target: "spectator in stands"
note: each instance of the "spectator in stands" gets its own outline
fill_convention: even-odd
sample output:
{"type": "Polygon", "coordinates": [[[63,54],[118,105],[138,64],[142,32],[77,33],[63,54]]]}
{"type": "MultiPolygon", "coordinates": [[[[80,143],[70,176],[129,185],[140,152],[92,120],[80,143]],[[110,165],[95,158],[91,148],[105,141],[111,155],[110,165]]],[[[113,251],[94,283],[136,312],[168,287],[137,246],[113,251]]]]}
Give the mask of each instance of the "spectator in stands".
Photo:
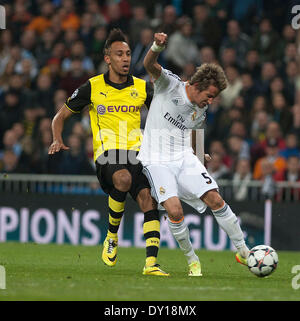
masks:
{"type": "Polygon", "coordinates": [[[128,21],[120,7],[120,3],[109,2],[107,6],[106,15],[106,17],[108,22],[107,26],[107,30],[108,34],[113,28],[119,28],[124,31],[123,32],[127,34],[129,29],[128,21]]]}
{"type": "Polygon", "coordinates": [[[147,14],[145,6],[141,5],[138,5],[132,8],[132,15],[133,15],[129,23],[129,34],[131,43],[131,47],[134,48],[137,46],[138,42],[142,42],[143,38],[141,36],[141,31],[145,29],[150,29],[151,25],[150,24],[150,20],[147,14]]]}
{"type": "Polygon", "coordinates": [[[0,109],[0,144],[2,143],[2,139],[5,131],[13,126],[13,124],[22,120],[23,112],[23,106],[21,105],[20,98],[19,94],[14,90],[10,90],[5,93],[4,97],[4,101],[0,109]]]}
{"type": "Polygon", "coordinates": [[[60,88],[66,90],[68,96],[71,96],[75,89],[77,88],[83,83],[89,79],[89,74],[84,70],[81,59],[77,58],[73,59],[71,63],[71,67],[69,72],[67,72],[66,76],[62,77],[60,85],[60,88]]]}
{"type": "Polygon", "coordinates": [[[247,142],[242,138],[236,135],[232,135],[227,138],[227,145],[228,161],[228,166],[231,172],[231,174],[234,170],[239,159],[250,159],[249,150],[249,146],[247,142]]]}
{"type": "Polygon", "coordinates": [[[30,106],[29,106],[24,109],[24,114],[23,121],[25,136],[28,136],[33,137],[34,135],[34,131],[36,127],[38,122],[38,118],[45,115],[45,110],[43,114],[43,110],[30,106]]]}
{"type": "Polygon", "coordinates": [[[48,27],[43,33],[40,38],[40,40],[38,44],[37,45],[35,52],[36,52],[37,62],[39,68],[42,68],[52,56],[52,51],[56,40],[55,35],[52,29],[48,27]]]}
{"type": "Polygon", "coordinates": [[[259,90],[254,81],[250,73],[246,72],[245,72],[241,74],[241,76],[242,86],[240,91],[239,94],[244,99],[245,105],[247,112],[251,110],[251,107],[255,98],[256,98],[259,92],[259,90]]]}
{"type": "Polygon", "coordinates": [[[60,42],[56,42],[54,46],[52,51],[52,55],[50,59],[48,60],[56,59],[60,64],[65,57],[66,49],[66,48],[65,44],[63,42],[59,41],[60,42]]]}
{"type": "Polygon", "coordinates": [[[217,153],[215,153],[211,155],[211,160],[207,163],[206,168],[207,166],[207,170],[212,177],[217,181],[220,179],[226,179],[230,177],[230,172],[227,166],[226,167],[222,160],[222,155],[217,153]]]}
{"type": "Polygon", "coordinates": [[[235,20],[231,20],[227,22],[227,35],[223,38],[220,49],[221,53],[225,48],[232,48],[235,50],[236,56],[236,62],[240,69],[241,68],[245,66],[245,58],[248,51],[250,47],[251,43],[250,37],[241,31],[239,24],[239,22],[235,20]]]}
{"type": "Polygon", "coordinates": [[[227,68],[225,68],[225,72],[227,76],[228,81],[228,85],[226,89],[222,91],[220,95],[222,99],[222,104],[227,111],[231,106],[235,98],[237,97],[239,93],[242,88],[242,83],[238,69],[234,66],[227,66],[227,68]]]}
{"type": "Polygon", "coordinates": [[[218,51],[221,42],[222,32],[220,24],[218,18],[209,16],[209,9],[207,5],[201,3],[197,3],[193,8],[193,28],[194,32],[193,37],[194,41],[200,49],[203,45],[212,47],[216,51],[218,51]]]}
{"type": "Polygon", "coordinates": [[[182,72],[185,65],[190,62],[195,62],[197,58],[198,54],[198,49],[191,37],[193,32],[192,25],[192,21],[187,18],[182,18],[180,25],[179,30],[173,33],[168,39],[168,45],[165,51],[165,57],[168,69],[172,70],[175,74],[179,74],[182,72]]]}
{"type": "Polygon", "coordinates": [[[26,25],[30,22],[32,18],[32,14],[28,12],[27,8],[26,7],[25,2],[24,2],[19,1],[14,4],[13,10],[13,14],[11,18],[11,25],[13,28],[13,33],[15,34],[17,42],[19,41],[19,37],[21,36],[24,29],[26,25]]]}
{"type": "Polygon", "coordinates": [[[270,83],[268,95],[269,98],[273,97],[274,95],[278,93],[283,94],[286,99],[287,97],[287,95],[285,90],[284,85],[283,79],[279,76],[275,76],[271,81],[270,83]]]}
{"type": "Polygon", "coordinates": [[[267,105],[267,101],[265,96],[260,94],[255,97],[251,107],[250,114],[250,119],[252,122],[255,116],[258,112],[263,111],[269,112],[270,110],[269,106],[267,105]]]}
{"type": "Polygon", "coordinates": [[[285,70],[284,81],[284,85],[286,89],[287,96],[292,103],[294,103],[294,95],[295,91],[299,88],[300,84],[300,77],[298,64],[296,61],[292,60],[287,63],[285,70]]]}
{"type": "Polygon", "coordinates": [[[11,57],[11,51],[13,44],[13,35],[11,30],[5,29],[6,30],[1,30],[0,37],[0,75],[2,75],[8,62],[12,60],[11,57]]]}
{"type": "Polygon", "coordinates": [[[157,32],[163,32],[167,34],[169,38],[177,29],[177,17],[176,8],[172,5],[168,5],[164,7],[163,12],[162,20],[158,27],[156,28],[157,30],[157,32]]]}
{"type": "Polygon", "coordinates": [[[212,47],[208,46],[203,46],[199,51],[198,63],[200,64],[207,63],[217,63],[217,62],[214,50],[212,47]]]}
{"type": "Polygon", "coordinates": [[[294,132],[290,132],[288,133],[287,133],[284,139],[285,139],[285,143],[286,147],[280,151],[280,155],[287,159],[291,156],[293,156],[300,157],[299,140],[297,134],[294,132]]]}
{"type": "Polygon", "coordinates": [[[22,173],[27,172],[27,169],[20,163],[19,163],[17,155],[11,150],[6,150],[3,154],[3,156],[1,160],[0,161],[0,172],[3,173],[7,174],[12,173],[22,173]]]}
{"type": "Polygon", "coordinates": [[[149,28],[145,28],[140,31],[140,37],[139,41],[137,41],[132,53],[131,65],[132,73],[135,76],[143,79],[148,78],[147,73],[145,69],[143,64],[144,58],[146,54],[151,46],[153,42],[153,31],[149,28]]]}
{"type": "Polygon", "coordinates": [[[105,42],[107,35],[106,27],[104,26],[99,26],[95,28],[93,39],[91,47],[91,57],[93,61],[93,63],[96,69],[97,69],[98,65],[103,61],[103,56],[104,58],[103,51],[105,42]]]}
{"type": "MultiPolygon", "coordinates": [[[[229,133],[231,127],[233,122],[238,121],[242,121],[243,119],[243,114],[241,110],[239,108],[233,107],[234,108],[230,108],[227,112],[222,112],[222,113],[219,118],[218,123],[216,126],[215,130],[213,131],[217,138],[225,140],[228,137],[229,133]]],[[[221,99],[221,103],[223,107],[223,102],[221,99]]]]}
{"type": "Polygon", "coordinates": [[[59,9],[59,13],[61,20],[61,25],[63,30],[72,29],[78,30],[80,26],[80,19],[76,12],[75,7],[74,0],[62,0],[62,6],[60,10],[59,9]]]}
{"type": "Polygon", "coordinates": [[[260,93],[264,95],[266,95],[268,92],[270,85],[271,82],[277,74],[277,70],[273,62],[266,62],[262,64],[262,66],[260,78],[258,82],[258,85],[260,89],[260,93]]]}
{"type": "Polygon", "coordinates": [[[298,103],[297,103],[292,107],[293,119],[293,126],[292,128],[294,132],[298,135],[299,138],[300,134],[300,102],[298,103]]]}
{"type": "Polygon", "coordinates": [[[23,138],[24,134],[24,125],[20,122],[18,122],[14,124],[11,129],[14,131],[17,139],[17,141],[19,141],[23,138]]]}
{"type": "Polygon", "coordinates": [[[223,48],[220,55],[220,62],[224,69],[225,68],[229,66],[234,66],[238,67],[237,62],[236,51],[234,48],[228,47],[230,48],[223,48]]]}
{"type": "Polygon", "coordinates": [[[52,86],[52,80],[49,74],[40,74],[37,78],[37,83],[36,88],[34,92],[34,96],[32,100],[32,106],[38,109],[42,109],[41,114],[45,114],[47,117],[51,117],[51,119],[54,115],[54,110],[53,106],[54,104],[53,99],[54,93],[54,89],[52,86]]]}
{"type": "Polygon", "coordinates": [[[3,148],[2,152],[0,149],[0,157],[2,157],[4,152],[7,150],[12,150],[17,157],[19,157],[22,151],[22,147],[18,139],[18,135],[17,134],[14,130],[10,129],[4,133],[3,140],[3,148]]]}
{"type": "Polygon", "coordinates": [[[248,147],[247,148],[247,155],[244,155],[244,158],[248,158],[250,157],[249,152],[249,139],[247,129],[245,123],[241,120],[235,120],[234,123],[233,121],[229,130],[229,136],[232,135],[241,137],[245,142],[247,142],[248,147]]]}
{"type": "Polygon", "coordinates": [[[92,15],[91,21],[92,21],[94,27],[103,26],[107,24],[107,20],[106,18],[101,11],[100,4],[98,0],[88,0],[90,1],[85,1],[85,10],[92,15]]]}
{"type": "Polygon", "coordinates": [[[260,79],[261,70],[261,66],[258,53],[257,51],[252,49],[247,52],[245,60],[245,65],[243,69],[244,72],[250,73],[252,77],[255,82],[260,79]]]}
{"type": "Polygon", "coordinates": [[[64,152],[61,158],[61,162],[59,166],[59,173],[68,174],[81,174],[85,173],[87,160],[83,152],[81,139],[75,134],[71,134],[67,139],[67,143],[70,148],[68,151],[64,152]]]}
{"type": "Polygon", "coordinates": [[[223,140],[213,140],[210,142],[209,149],[209,153],[210,155],[215,154],[213,153],[220,154],[222,157],[222,161],[229,169],[229,167],[231,164],[229,155],[228,155],[226,150],[225,145],[222,141],[223,140]]]}
{"type": "Polygon", "coordinates": [[[237,162],[234,172],[232,176],[233,190],[233,196],[236,201],[240,201],[247,200],[249,195],[249,186],[248,186],[252,178],[251,168],[249,159],[240,158],[237,162]]]}
{"type": "Polygon", "coordinates": [[[267,141],[266,152],[266,156],[259,158],[256,162],[254,166],[253,177],[255,180],[259,180],[263,178],[263,167],[264,161],[266,161],[271,164],[273,165],[273,171],[274,173],[278,171],[283,170],[286,168],[286,162],[284,158],[279,154],[279,141],[275,139],[268,139],[267,141]]]}
{"type": "MultiPolygon", "coordinates": [[[[184,81],[190,80],[192,76],[196,71],[196,64],[192,62],[186,64],[185,65],[182,72],[180,76],[181,80],[184,81]]],[[[160,54],[159,58],[161,56],[160,54]]]]}
{"type": "Polygon", "coordinates": [[[68,29],[64,31],[63,36],[63,41],[66,49],[65,54],[65,56],[69,57],[72,53],[72,47],[74,43],[81,40],[79,37],[79,32],[74,29],[68,29]]]}
{"type": "Polygon", "coordinates": [[[292,125],[293,121],[291,112],[284,96],[282,93],[276,93],[271,97],[272,113],[272,119],[277,122],[278,122],[281,128],[283,135],[284,136],[290,129],[292,125]]]}
{"type": "Polygon", "coordinates": [[[278,51],[273,49],[280,45],[281,40],[277,32],[273,28],[272,24],[268,18],[263,18],[259,24],[259,29],[253,38],[253,43],[252,45],[254,50],[257,50],[261,62],[265,62],[269,61],[274,62],[280,58],[278,51]]]}
{"type": "Polygon", "coordinates": [[[84,45],[82,41],[76,41],[71,47],[70,56],[65,58],[62,62],[62,70],[65,74],[65,72],[69,72],[71,69],[72,61],[77,60],[81,60],[82,67],[85,72],[90,76],[94,75],[95,70],[94,65],[92,59],[88,56],[86,54],[84,45]]]}
{"type": "Polygon", "coordinates": [[[265,135],[267,128],[267,126],[271,119],[271,117],[265,110],[261,110],[256,113],[255,113],[251,126],[251,137],[253,140],[254,141],[258,143],[263,141],[265,139],[265,135]]]}
{"type": "Polygon", "coordinates": [[[34,17],[26,27],[26,30],[31,30],[36,32],[41,35],[46,29],[51,27],[51,18],[54,13],[54,7],[52,2],[51,1],[47,1],[43,3],[42,3],[40,7],[40,15],[34,17]]]}
{"type": "Polygon", "coordinates": [[[76,123],[75,121],[72,127],[72,134],[73,134],[80,138],[81,141],[85,141],[87,137],[88,136],[86,131],[85,130],[85,129],[80,121],[76,121],[76,123]]]}
{"type": "Polygon", "coordinates": [[[221,100],[220,96],[217,96],[213,101],[209,108],[208,107],[206,121],[205,135],[208,146],[212,140],[218,138],[222,139],[222,137],[220,137],[219,124],[221,124],[221,120],[220,120],[223,115],[223,110],[224,110],[221,104],[221,100]]]}
{"type": "Polygon", "coordinates": [[[79,37],[82,41],[87,54],[89,55],[91,53],[91,49],[93,40],[94,28],[93,20],[93,16],[91,13],[87,12],[85,12],[81,17],[81,25],[78,33],[79,37]]]}
{"type": "Polygon", "coordinates": [[[252,166],[255,166],[254,165],[258,159],[266,155],[266,151],[267,143],[270,140],[274,140],[278,142],[279,151],[285,148],[285,142],[283,138],[282,137],[282,132],[280,127],[278,123],[274,121],[270,121],[267,125],[264,140],[261,141],[256,143],[251,146],[251,156],[252,166]]]}
{"type": "Polygon", "coordinates": [[[296,183],[300,183],[300,160],[299,156],[294,155],[290,155],[287,159],[287,164],[286,169],[281,170],[277,172],[276,172],[274,177],[275,181],[286,181],[290,183],[291,185],[290,187],[282,189],[279,191],[276,198],[279,200],[300,200],[300,188],[292,188],[292,184],[298,182],[296,183]]]}

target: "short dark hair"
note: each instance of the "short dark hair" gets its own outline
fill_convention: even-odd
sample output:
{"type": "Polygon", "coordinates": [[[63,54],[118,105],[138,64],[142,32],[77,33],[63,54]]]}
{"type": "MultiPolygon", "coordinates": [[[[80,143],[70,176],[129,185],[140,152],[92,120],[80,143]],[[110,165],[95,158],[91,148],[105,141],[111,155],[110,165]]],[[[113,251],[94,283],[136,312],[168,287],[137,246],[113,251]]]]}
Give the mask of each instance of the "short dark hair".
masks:
{"type": "Polygon", "coordinates": [[[122,42],[126,42],[127,44],[127,40],[125,35],[122,31],[122,30],[118,28],[115,28],[111,30],[105,43],[103,53],[105,54],[103,55],[108,55],[111,47],[112,43],[119,41],[122,42]]]}

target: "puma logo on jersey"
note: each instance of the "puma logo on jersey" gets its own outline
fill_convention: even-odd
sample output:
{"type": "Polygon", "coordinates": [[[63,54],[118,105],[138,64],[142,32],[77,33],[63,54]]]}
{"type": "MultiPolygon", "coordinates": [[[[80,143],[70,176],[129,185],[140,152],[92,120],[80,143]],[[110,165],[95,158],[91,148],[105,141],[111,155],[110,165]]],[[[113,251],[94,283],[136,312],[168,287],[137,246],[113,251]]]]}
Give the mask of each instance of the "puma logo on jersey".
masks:
{"type": "Polygon", "coordinates": [[[105,93],[101,92],[100,93],[100,94],[105,96],[106,99],[107,95],[105,93]]]}

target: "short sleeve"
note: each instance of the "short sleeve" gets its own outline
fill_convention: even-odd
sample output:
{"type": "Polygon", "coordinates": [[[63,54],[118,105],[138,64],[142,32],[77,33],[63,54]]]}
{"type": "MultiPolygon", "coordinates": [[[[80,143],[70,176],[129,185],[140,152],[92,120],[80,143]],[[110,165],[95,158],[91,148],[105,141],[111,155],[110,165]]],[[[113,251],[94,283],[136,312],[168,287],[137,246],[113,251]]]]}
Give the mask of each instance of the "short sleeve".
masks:
{"type": "Polygon", "coordinates": [[[154,93],[156,93],[164,91],[169,91],[176,87],[181,80],[177,75],[166,69],[162,68],[161,69],[161,73],[160,77],[155,80],[154,85],[154,93]]]}
{"type": "Polygon", "coordinates": [[[81,112],[84,108],[85,107],[91,103],[91,88],[90,81],[88,81],[74,91],[72,95],[68,98],[65,104],[72,112],[77,113],[81,112]]]}

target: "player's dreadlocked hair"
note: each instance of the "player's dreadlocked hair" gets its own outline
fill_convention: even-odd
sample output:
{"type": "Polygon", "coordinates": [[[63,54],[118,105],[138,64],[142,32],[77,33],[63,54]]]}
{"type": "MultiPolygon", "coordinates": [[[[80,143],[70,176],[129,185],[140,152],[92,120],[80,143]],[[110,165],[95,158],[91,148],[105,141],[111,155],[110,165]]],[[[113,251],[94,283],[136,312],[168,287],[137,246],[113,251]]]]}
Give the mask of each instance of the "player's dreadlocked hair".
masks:
{"type": "Polygon", "coordinates": [[[127,43],[126,37],[124,33],[118,28],[115,28],[111,30],[107,39],[104,46],[104,55],[108,55],[112,44],[113,43],[117,41],[125,42],[127,43]]]}
{"type": "Polygon", "coordinates": [[[215,86],[220,92],[224,90],[227,86],[228,82],[226,76],[222,67],[216,64],[212,63],[205,63],[198,67],[195,73],[191,78],[190,83],[192,85],[197,83],[197,88],[201,91],[205,90],[211,85],[215,86]]]}

